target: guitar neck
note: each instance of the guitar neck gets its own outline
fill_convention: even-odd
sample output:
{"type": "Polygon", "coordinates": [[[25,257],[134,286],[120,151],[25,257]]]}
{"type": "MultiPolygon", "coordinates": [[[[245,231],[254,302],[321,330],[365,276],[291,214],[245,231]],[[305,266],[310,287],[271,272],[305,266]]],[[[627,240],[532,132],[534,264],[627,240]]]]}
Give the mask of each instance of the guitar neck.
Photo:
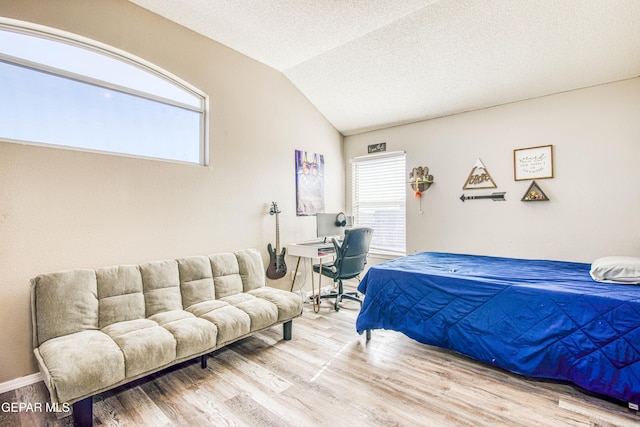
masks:
{"type": "Polygon", "coordinates": [[[279,232],[279,215],[280,214],[276,213],[276,253],[280,253],[280,249],[279,232]]]}

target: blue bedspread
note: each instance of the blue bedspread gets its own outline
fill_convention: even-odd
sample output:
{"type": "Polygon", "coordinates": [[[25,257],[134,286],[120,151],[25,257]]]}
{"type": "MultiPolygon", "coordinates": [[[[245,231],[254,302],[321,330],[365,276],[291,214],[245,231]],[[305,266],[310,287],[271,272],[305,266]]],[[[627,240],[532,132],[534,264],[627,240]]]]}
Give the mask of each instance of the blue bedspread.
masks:
{"type": "Polygon", "coordinates": [[[366,296],[356,324],[357,331],[382,328],[399,331],[420,342],[452,350],[489,364],[528,376],[572,381],[585,389],[629,402],[640,403],[640,286],[609,284],[593,281],[589,274],[590,264],[557,261],[520,259],[429,252],[408,256],[371,267],[357,289],[366,296]]]}

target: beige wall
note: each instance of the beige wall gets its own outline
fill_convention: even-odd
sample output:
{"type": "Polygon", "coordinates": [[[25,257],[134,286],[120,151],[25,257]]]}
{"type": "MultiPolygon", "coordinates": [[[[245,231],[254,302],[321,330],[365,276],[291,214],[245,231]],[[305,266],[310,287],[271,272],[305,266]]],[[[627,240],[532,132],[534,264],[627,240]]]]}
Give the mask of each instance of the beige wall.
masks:
{"type": "MultiPolygon", "coordinates": [[[[419,203],[407,186],[407,252],[439,251],[590,262],[596,257],[615,254],[640,256],[640,189],[638,185],[640,174],[640,78],[629,80],[438,119],[353,136],[345,137],[345,159],[365,155],[368,144],[386,142],[388,151],[406,150],[407,156],[407,175],[414,166],[429,166],[436,183],[422,196],[423,215],[419,213],[419,203]],[[520,202],[531,181],[515,181],[513,175],[513,149],[550,144],[554,146],[555,178],[536,181],[551,200],[547,202],[520,202]],[[462,191],[462,187],[477,158],[482,160],[499,188],[493,190],[462,191]],[[506,191],[506,203],[483,200],[459,201],[460,195],[485,195],[495,191],[506,191]]],[[[349,187],[350,173],[347,169],[347,205],[351,197],[349,187]]]]}
{"type": "MultiPolygon", "coordinates": [[[[269,202],[277,201],[281,209],[281,241],[285,243],[315,236],[315,218],[295,216],[294,149],[323,153],[326,165],[327,210],[342,210],[344,201],[344,167],[341,136],[282,74],[123,0],[95,1],[0,1],[0,16],[46,25],[94,39],[137,55],[184,79],[210,96],[210,166],[206,167],[22,145],[0,141],[0,339],[0,383],[38,371],[32,357],[29,294],[29,280],[37,274],[65,269],[98,267],[255,247],[261,249],[266,262],[266,244],[275,240],[275,221],[268,213],[269,202]]],[[[269,285],[288,288],[290,280],[282,279],[269,285]]]]}
{"type": "MultiPolygon", "coordinates": [[[[135,54],[170,71],[210,95],[210,165],[205,167],[20,145],[0,141],[0,325],[0,383],[38,371],[31,354],[30,334],[29,279],[40,273],[69,268],[89,268],[252,247],[260,247],[266,260],[266,243],[274,241],[274,218],[268,215],[268,204],[275,199],[281,208],[281,241],[285,243],[314,237],[314,217],[295,217],[294,149],[324,153],[326,164],[327,211],[340,211],[344,208],[346,159],[346,200],[350,200],[348,158],[365,154],[367,144],[387,142],[388,151],[406,150],[408,167],[429,165],[437,183],[423,195],[422,215],[407,185],[408,253],[430,250],[585,261],[607,254],[640,255],[640,231],[635,217],[640,210],[637,163],[640,155],[640,78],[345,138],[343,157],[341,136],[282,75],[231,50],[124,1],[0,0],[0,16],[43,24],[89,37],[135,54]],[[555,151],[555,178],[537,181],[552,201],[539,203],[519,202],[529,183],[513,181],[513,149],[553,143],[555,151]],[[501,191],[506,191],[507,202],[459,201],[463,183],[477,158],[482,159],[501,191]]],[[[288,278],[269,284],[287,289],[288,278]]],[[[487,194],[493,190],[474,190],[468,194],[487,194]]],[[[291,270],[295,259],[287,258],[291,270]]]]}

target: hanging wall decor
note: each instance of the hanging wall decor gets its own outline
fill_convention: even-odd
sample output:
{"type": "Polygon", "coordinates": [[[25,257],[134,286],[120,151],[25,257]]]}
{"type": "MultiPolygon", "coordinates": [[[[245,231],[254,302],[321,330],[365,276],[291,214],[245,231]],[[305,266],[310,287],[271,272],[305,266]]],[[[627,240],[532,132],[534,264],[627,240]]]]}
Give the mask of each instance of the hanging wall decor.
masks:
{"type": "Polygon", "coordinates": [[[478,158],[470,172],[468,177],[463,186],[463,190],[478,189],[493,188],[497,188],[497,186],[486,168],[482,161],[478,158]]]}
{"type": "Polygon", "coordinates": [[[382,152],[386,152],[386,141],[382,143],[372,144],[368,145],[368,153],[370,154],[382,152]]]}
{"type": "Polygon", "coordinates": [[[295,150],[296,195],[296,216],[312,216],[319,212],[325,212],[324,166],[324,156],[320,154],[311,153],[304,151],[295,150]]]}
{"type": "Polygon", "coordinates": [[[505,196],[506,192],[495,192],[489,195],[471,196],[466,196],[463,194],[459,199],[463,202],[466,200],[486,199],[490,199],[493,201],[506,201],[505,196]]]}
{"type": "Polygon", "coordinates": [[[433,175],[429,175],[429,168],[425,166],[426,167],[414,167],[410,175],[410,184],[412,189],[416,192],[415,196],[420,197],[419,193],[426,191],[430,187],[433,182],[433,175]]]}
{"type": "Polygon", "coordinates": [[[514,180],[527,180],[536,179],[553,178],[553,145],[535,147],[518,149],[514,149],[514,180]]]}
{"type": "Polygon", "coordinates": [[[548,201],[549,199],[536,182],[535,179],[529,187],[527,191],[522,198],[521,201],[525,202],[540,201],[548,201]]]}
{"type": "Polygon", "coordinates": [[[414,192],[414,197],[419,199],[420,207],[418,212],[422,213],[421,204],[422,192],[423,192],[430,188],[434,181],[433,175],[429,174],[429,167],[414,167],[409,175],[409,183],[411,188],[414,192]]]}

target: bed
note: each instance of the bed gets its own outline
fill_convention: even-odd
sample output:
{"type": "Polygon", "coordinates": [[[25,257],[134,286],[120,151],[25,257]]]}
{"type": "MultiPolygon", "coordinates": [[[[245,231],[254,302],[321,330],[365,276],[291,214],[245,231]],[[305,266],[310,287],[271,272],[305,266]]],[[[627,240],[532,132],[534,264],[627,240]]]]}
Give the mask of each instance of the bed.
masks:
{"type": "Polygon", "coordinates": [[[359,333],[382,328],[399,331],[419,342],[452,350],[480,361],[526,376],[569,381],[587,390],[626,402],[635,410],[640,402],[640,287],[628,284],[606,283],[594,280],[590,273],[591,264],[545,260],[532,260],[434,252],[424,252],[372,266],[359,284],[358,289],[365,297],[355,326],[359,333]]]}

